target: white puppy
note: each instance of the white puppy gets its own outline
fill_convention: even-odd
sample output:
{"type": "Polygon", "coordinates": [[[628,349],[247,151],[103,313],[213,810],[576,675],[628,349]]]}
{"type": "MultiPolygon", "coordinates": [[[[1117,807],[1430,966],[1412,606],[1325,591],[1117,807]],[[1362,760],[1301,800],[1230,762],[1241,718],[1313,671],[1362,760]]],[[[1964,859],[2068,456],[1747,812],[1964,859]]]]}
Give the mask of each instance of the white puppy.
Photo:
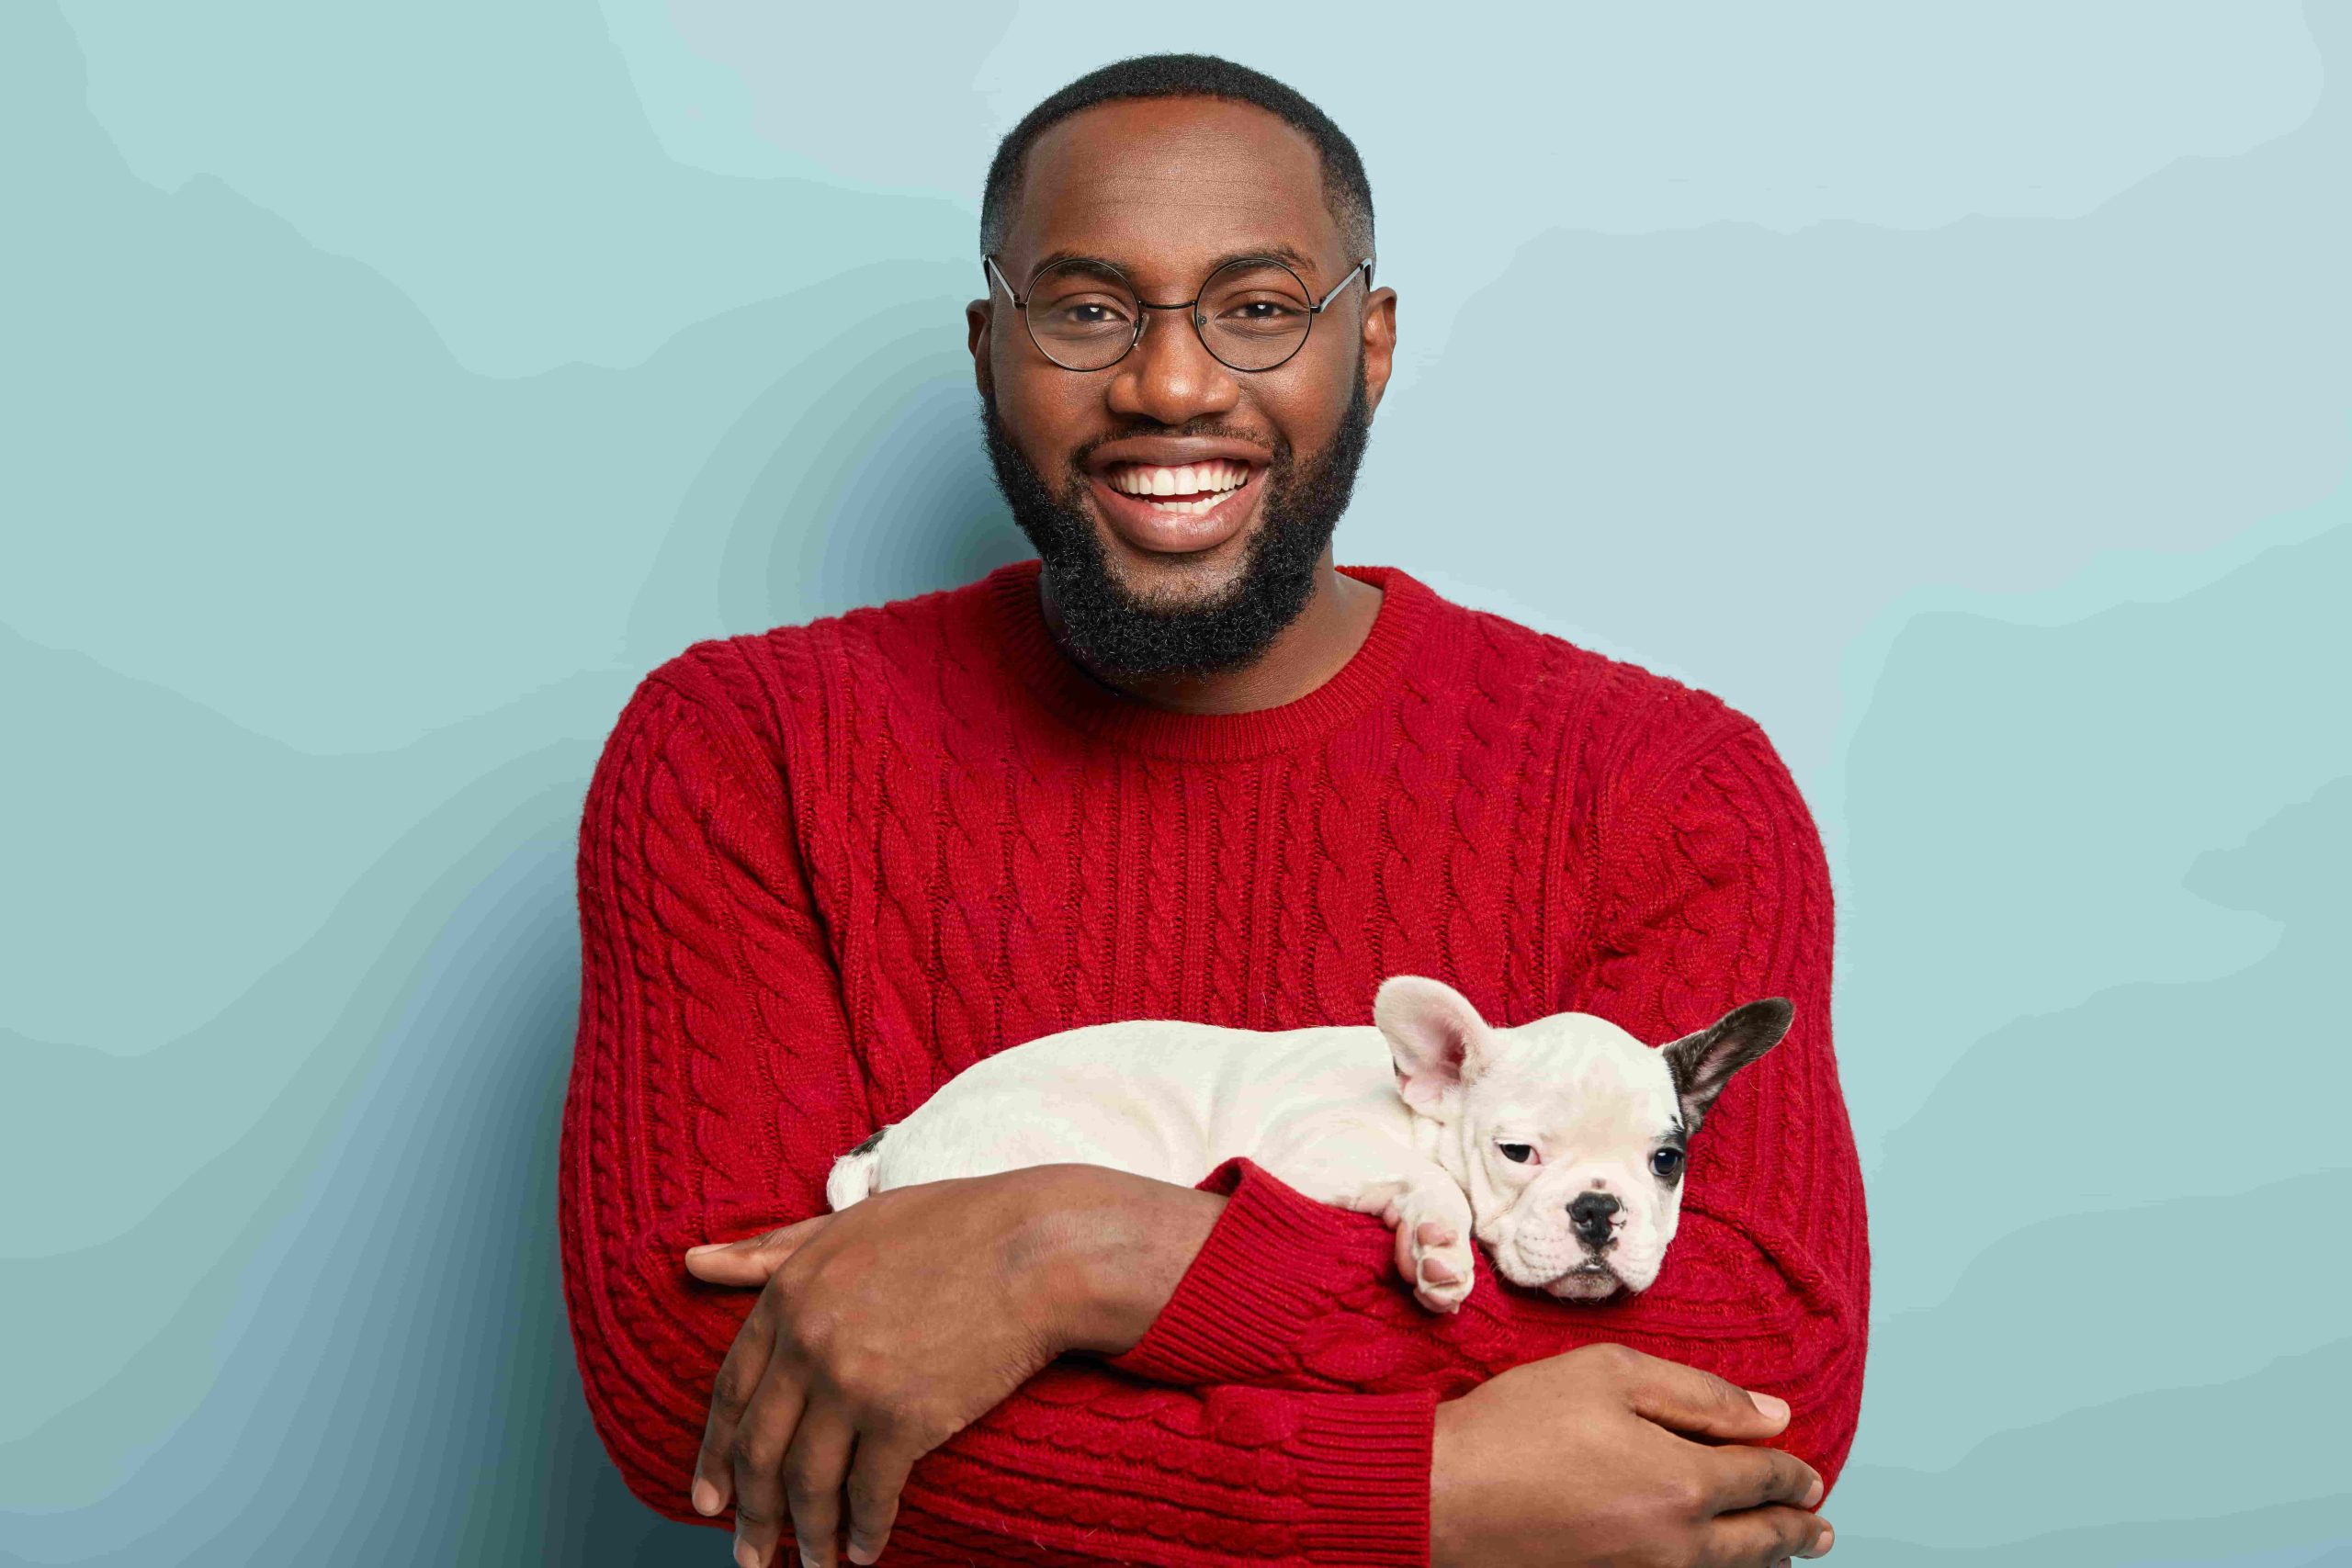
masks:
{"type": "Polygon", "coordinates": [[[1132,1021],[1072,1029],[1006,1049],[965,1069],[905,1120],[888,1125],[835,1162],[826,1190],[834,1211],[887,1189],[1060,1162],[1093,1163],[1189,1187],[1227,1157],[1244,1155],[1305,1196],[1370,1214],[1411,1236],[1416,1298],[1433,1311],[1453,1312],[1471,1291],[1474,1235],[1510,1282],[1583,1301],[1650,1285],[1678,1225],[1686,1144],[1732,1075],[1782,1038],[1793,1010],[1781,998],[1747,1003],[1702,1031],[1655,1049],[1595,1015],[1566,1011],[1512,1028],[1489,1027],[1459,992],[1434,979],[1399,975],[1378,987],[1372,1024],[1259,1032],[1172,1021],[1132,1021]],[[1431,1220],[1453,1240],[1423,1246],[1419,1226],[1431,1220]],[[1453,1278],[1431,1280],[1430,1262],[1453,1278]]]}

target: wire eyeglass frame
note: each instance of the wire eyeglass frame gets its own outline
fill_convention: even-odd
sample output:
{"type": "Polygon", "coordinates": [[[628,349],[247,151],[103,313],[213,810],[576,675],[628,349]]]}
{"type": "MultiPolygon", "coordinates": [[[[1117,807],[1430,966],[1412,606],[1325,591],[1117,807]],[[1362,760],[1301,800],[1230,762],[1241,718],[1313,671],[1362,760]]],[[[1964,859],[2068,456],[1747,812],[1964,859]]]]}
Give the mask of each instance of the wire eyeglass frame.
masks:
{"type": "Polygon", "coordinates": [[[1207,339],[1205,318],[1196,310],[1209,285],[1223,271],[1261,263],[1278,267],[1298,283],[1302,299],[1308,290],[1295,270],[1274,256],[1240,257],[1214,270],[1192,300],[1163,304],[1148,302],[1119,269],[1106,263],[1094,265],[1114,277],[1138,307],[1134,333],[1118,355],[1100,366],[1072,367],[1057,358],[1038,337],[1028,309],[1037,277],[1051,268],[1042,269],[1030,279],[1034,289],[1028,299],[1016,292],[992,255],[984,258],[984,273],[990,280],[991,288],[1001,285],[1020,314],[1034,345],[1051,364],[1074,373],[1090,374],[1113,367],[1124,361],[1140,341],[1148,318],[1143,312],[1153,310],[1192,310],[1192,323],[1204,349],[1226,367],[1249,375],[1277,368],[1290,361],[1306,345],[1317,320],[1346,287],[1361,275],[1369,291],[1374,258],[1363,257],[1318,301],[1306,306],[1308,326],[1284,357],[1268,366],[1238,366],[1224,357],[1207,339]]]}

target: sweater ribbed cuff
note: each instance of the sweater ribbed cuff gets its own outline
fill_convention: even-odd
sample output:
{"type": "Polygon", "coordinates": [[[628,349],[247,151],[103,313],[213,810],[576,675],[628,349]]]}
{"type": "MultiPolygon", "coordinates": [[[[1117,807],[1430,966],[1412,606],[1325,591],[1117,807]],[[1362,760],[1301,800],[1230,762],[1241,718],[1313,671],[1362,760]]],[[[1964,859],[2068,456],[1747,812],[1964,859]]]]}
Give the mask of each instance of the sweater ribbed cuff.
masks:
{"type": "MultiPolygon", "coordinates": [[[[1251,1382],[1295,1372],[1301,1332],[1328,1310],[1336,1280],[1360,1270],[1369,1232],[1358,1216],[1302,1196],[1243,1156],[1222,1162],[1196,1188],[1228,1194],[1228,1201],[1168,1303],[1136,1345],[1107,1360],[1109,1365],[1136,1375],[1182,1386],[1251,1382]]],[[[1390,1260],[1385,1241],[1380,1263],[1390,1260]]]]}
{"type": "Polygon", "coordinates": [[[1322,1395],[1291,1444],[1309,1515],[1300,1527],[1299,1542],[1312,1563],[1388,1568],[1428,1568],[1430,1562],[1430,1508],[1434,1416],[1439,1396],[1431,1390],[1392,1395],[1322,1395]]]}

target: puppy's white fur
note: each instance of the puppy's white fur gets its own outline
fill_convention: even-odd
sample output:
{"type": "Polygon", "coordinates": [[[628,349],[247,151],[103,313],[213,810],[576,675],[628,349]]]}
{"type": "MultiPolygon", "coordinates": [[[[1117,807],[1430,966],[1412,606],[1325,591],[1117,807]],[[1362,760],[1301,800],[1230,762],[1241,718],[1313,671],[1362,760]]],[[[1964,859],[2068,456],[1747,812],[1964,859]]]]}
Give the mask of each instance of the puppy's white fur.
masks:
{"type": "Polygon", "coordinates": [[[1434,1311],[1454,1311],[1472,1288],[1472,1238],[1487,1246],[1505,1280],[1566,1298],[1592,1300],[1651,1284],[1679,1222],[1679,1152],[1732,1073],[1779,1041],[1790,1022],[1789,1004],[1776,998],[1735,1010],[1708,1029],[1656,1050],[1600,1017],[1566,1011],[1512,1028],[1490,1027],[1457,991],[1433,979],[1401,975],[1385,982],[1374,998],[1374,1024],[1258,1032],[1172,1021],[1132,1021],[1072,1029],[1006,1049],[962,1071],[915,1111],[837,1161],[827,1186],[834,1211],[887,1189],[1060,1162],[1094,1163],[1189,1187],[1228,1156],[1246,1156],[1306,1197],[1382,1218],[1411,1241],[1416,1297],[1434,1311]],[[1453,1240],[1426,1246],[1418,1235],[1430,1220],[1453,1240]]]}

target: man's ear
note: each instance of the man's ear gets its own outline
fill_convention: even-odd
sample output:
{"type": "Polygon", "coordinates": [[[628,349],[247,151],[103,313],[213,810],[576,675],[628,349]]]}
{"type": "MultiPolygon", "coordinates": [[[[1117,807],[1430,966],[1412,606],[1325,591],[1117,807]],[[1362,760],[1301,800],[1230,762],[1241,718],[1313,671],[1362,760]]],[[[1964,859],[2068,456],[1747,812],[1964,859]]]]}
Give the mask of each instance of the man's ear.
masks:
{"type": "Polygon", "coordinates": [[[989,346],[989,333],[992,312],[990,299],[975,299],[967,303],[967,345],[975,363],[976,384],[984,399],[990,394],[991,383],[989,346]]]}
{"type": "Polygon", "coordinates": [[[1402,1095],[1409,1106],[1433,1113],[1440,1111],[1450,1092],[1475,1080],[1492,1056],[1494,1044],[1487,1026],[1466,998],[1441,981],[1416,976],[1395,976],[1385,981],[1374,995],[1374,1022],[1389,1042],[1402,1095]]]}
{"type": "Polygon", "coordinates": [[[1368,293],[1362,328],[1363,371],[1366,385],[1368,418],[1375,414],[1391,375],[1396,340],[1396,290],[1385,288],[1368,293]]]}
{"type": "Polygon", "coordinates": [[[1736,1007],[1707,1029],[1660,1046],[1673,1078],[1686,1134],[1696,1132],[1706,1113],[1736,1071],[1760,1057],[1782,1038],[1792,1021],[1793,1006],[1785,998],[1770,998],[1736,1007]]]}

